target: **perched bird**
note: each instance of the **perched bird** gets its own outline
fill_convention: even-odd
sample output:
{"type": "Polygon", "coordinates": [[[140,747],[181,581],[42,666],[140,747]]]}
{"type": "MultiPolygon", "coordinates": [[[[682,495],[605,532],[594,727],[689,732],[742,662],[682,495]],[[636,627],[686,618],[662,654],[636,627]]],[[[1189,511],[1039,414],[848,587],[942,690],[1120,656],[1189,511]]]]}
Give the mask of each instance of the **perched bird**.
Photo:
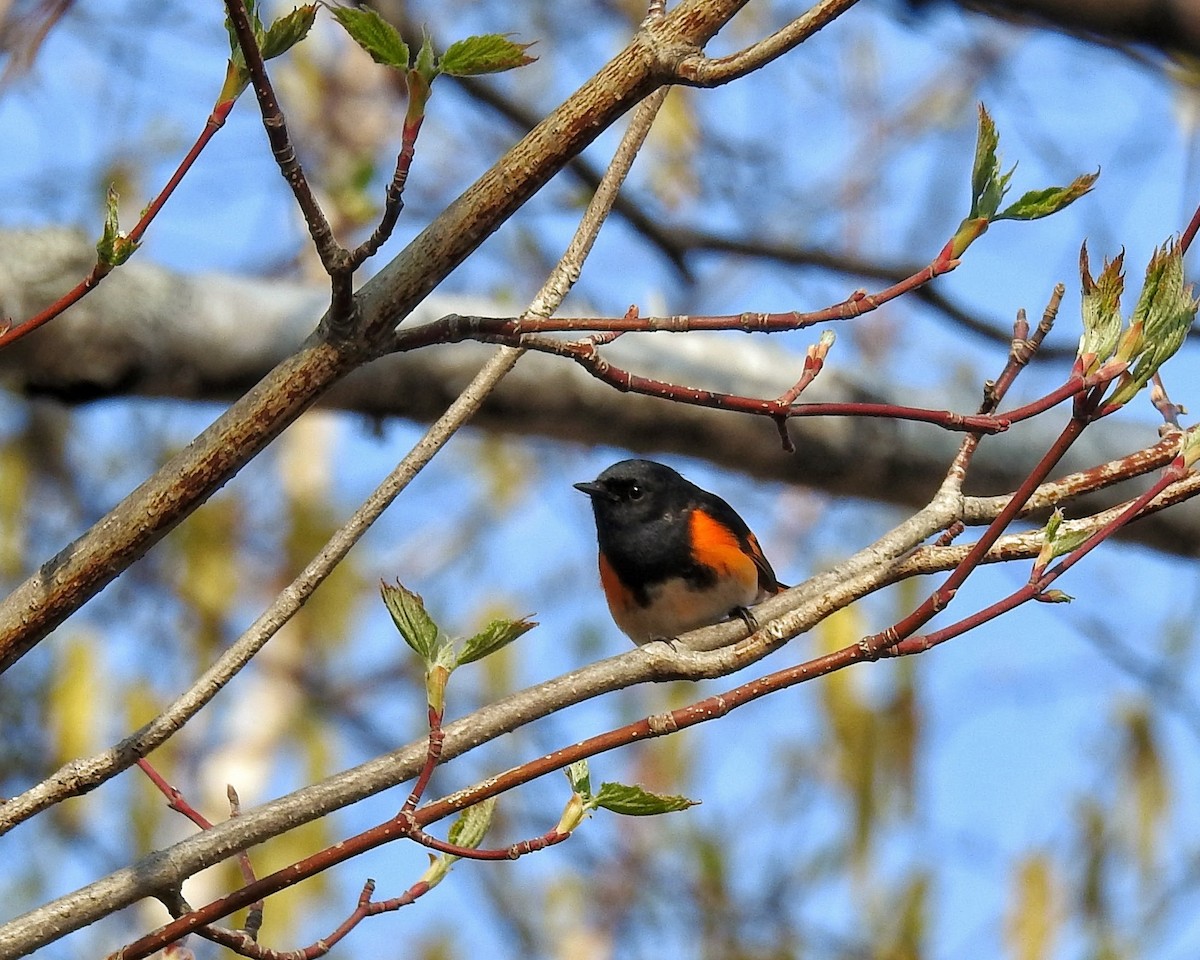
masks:
{"type": "Polygon", "coordinates": [[[692,483],[666,465],[643,459],[630,459],[611,465],[593,482],[573,485],[591,498],[598,534],[600,578],[611,613],[618,627],[637,644],[675,637],[682,633],[738,615],[754,626],[747,607],[783,590],[751,530],[726,501],[692,483]]]}

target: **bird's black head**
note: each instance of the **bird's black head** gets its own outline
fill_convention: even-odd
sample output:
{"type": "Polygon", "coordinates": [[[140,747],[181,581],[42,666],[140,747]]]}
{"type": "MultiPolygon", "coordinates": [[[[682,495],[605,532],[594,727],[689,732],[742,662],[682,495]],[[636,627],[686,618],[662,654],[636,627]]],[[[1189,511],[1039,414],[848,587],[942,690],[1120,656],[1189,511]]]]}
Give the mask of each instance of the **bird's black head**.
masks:
{"type": "Polygon", "coordinates": [[[642,459],[632,459],[619,462],[604,470],[594,482],[574,484],[576,488],[591,498],[599,526],[621,527],[642,524],[663,518],[675,512],[682,512],[691,498],[692,485],[673,469],[662,464],[642,459]]]}

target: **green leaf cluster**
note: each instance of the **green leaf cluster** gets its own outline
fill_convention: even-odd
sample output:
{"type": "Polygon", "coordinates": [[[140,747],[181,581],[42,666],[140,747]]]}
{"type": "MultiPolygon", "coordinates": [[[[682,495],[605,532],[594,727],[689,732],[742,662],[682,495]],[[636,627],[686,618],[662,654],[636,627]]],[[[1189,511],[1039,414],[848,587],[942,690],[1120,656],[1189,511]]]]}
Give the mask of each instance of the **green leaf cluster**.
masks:
{"type": "Polygon", "coordinates": [[[460,642],[444,634],[428,612],[420,595],[407,589],[398,582],[394,585],[380,582],[382,599],[403,639],[425,664],[428,704],[440,713],[443,709],[445,685],[450,674],[461,665],[479,660],[503,648],[538,625],[527,617],[492,620],[481,630],[460,642]]]}
{"type": "MultiPolygon", "coordinates": [[[[274,59],[289,50],[306,36],[314,23],[317,11],[317,3],[305,4],[278,18],[265,29],[259,15],[259,5],[256,0],[246,0],[245,5],[249,14],[257,45],[264,60],[274,59]]],[[[235,99],[246,89],[250,79],[244,56],[228,15],[225,22],[230,41],[231,55],[228,63],[225,81],[218,99],[218,103],[235,99]]]]}
{"type": "Polygon", "coordinates": [[[1081,308],[1084,331],[1080,341],[1076,367],[1084,373],[1091,373],[1110,360],[1127,365],[1107,403],[1106,409],[1122,406],[1134,397],[1181,347],[1191,327],[1200,303],[1192,295],[1192,286],[1185,284],[1181,248],[1175,240],[1169,240],[1156,250],[1148,263],[1142,288],[1128,324],[1122,329],[1120,301],[1124,286],[1123,254],[1105,263],[1098,278],[1091,277],[1085,244],[1080,257],[1082,292],[1081,308]]]}
{"type": "Polygon", "coordinates": [[[1028,191],[1001,211],[1000,205],[1008,192],[1016,164],[1003,172],[998,151],[998,133],[994,122],[984,106],[980,103],[978,135],[971,179],[971,203],[968,215],[961,223],[950,243],[950,256],[957,258],[997,220],[1033,220],[1048,216],[1064,208],[1091,190],[1100,172],[1081,175],[1065,186],[1028,191]]]}
{"type": "Polygon", "coordinates": [[[526,65],[536,59],[525,54],[530,44],[519,44],[500,34],[473,36],[453,43],[440,58],[435,55],[430,38],[426,33],[414,59],[409,47],[394,26],[369,7],[336,7],[332,8],[333,15],[354,41],[378,63],[401,72],[407,87],[410,102],[405,123],[418,122],[423,116],[433,80],[440,74],[456,76],[470,76],[505,71],[526,65]]]}

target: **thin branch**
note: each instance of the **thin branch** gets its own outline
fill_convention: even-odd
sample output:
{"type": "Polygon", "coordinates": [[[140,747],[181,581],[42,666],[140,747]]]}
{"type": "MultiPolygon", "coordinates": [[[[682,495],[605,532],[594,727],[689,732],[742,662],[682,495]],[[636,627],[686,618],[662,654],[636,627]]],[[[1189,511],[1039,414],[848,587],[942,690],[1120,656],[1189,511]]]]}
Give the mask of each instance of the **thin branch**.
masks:
{"type": "Polygon", "coordinates": [[[224,0],[228,17],[245,61],[250,80],[260,107],[263,125],[280,172],[291,189],[307,225],[317,253],[332,282],[332,299],[329,323],[331,329],[346,332],[349,319],[353,312],[351,275],[346,266],[350,253],[336,240],[331,226],[309,184],[290,138],[285,117],[272,87],[244,0],[224,0]]]}
{"type": "Polygon", "coordinates": [[[390,352],[402,352],[434,344],[453,343],[471,339],[487,342],[518,342],[520,337],[537,334],[592,331],[625,333],[636,332],[686,333],[696,331],[735,331],[747,333],[775,333],[800,330],[820,323],[855,319],[927,284],[937,277],[956,269],[960,261],[949,257],[946,248],[931,263],[905,278],[873,294],[859,289],[844,300],[816,311],[755,312],[721,315],[642,316],[639,311],[632,310],[621,317],[555,317],[538,319],[487,317],[452,314],[413,328],[396,330],[389,348],[390,352]]]}
{"type": "Polygon", "coordinates": [[[858,0],[822,0],[803,15],[775,33],[736,53],[711,60],[698,51],[680,60],[675,68],[675,79],[682,84],[699,87],[714,87],[740,78],[758,69],[790,51],[851,7],[858,0]]]}

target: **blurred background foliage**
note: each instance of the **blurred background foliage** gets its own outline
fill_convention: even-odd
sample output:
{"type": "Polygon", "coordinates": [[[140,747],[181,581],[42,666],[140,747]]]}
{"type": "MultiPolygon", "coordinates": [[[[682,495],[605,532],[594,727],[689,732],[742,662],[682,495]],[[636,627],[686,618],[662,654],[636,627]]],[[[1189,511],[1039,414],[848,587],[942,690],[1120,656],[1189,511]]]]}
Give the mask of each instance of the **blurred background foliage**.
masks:
{"type": "MultiPolygon", "coordinates": [[[[599,814],[567,844],[511,864],[460,864],[449,881],[415,907],[364,923],[336,956],[619,958],[1171,958],[1192,956],[1200,939],[1200,825],[1194,565],[1116,544],[1067,583],[1076,605],[1023,611],[919,659],[860,667],[750,706],[715,724],[599,758],[595,775],[703,800],[689,812],[640,821],[599,814]]],[[[885,268],[930,260],[961,215],[978,99],[988,103],[1023,183],[1059,183],[1101,165],[1099,190],[1047,225],[994,230],[941,290],[1002,339],[1017,306],[1039,311],[1054,281],[1073,283],[1080,239],[1102,252],[1128,246],[1132,262],[1184,222],[1197,201],[1195,70],[1156,52],[1101,45],[931,5],[866,0],[794,55],[727,89],[673,93],[572,301],[619,315],[632,302],[673,312],[821,307],[862,283],[862,262],[885,268]]],[[[228,814],[227,782],[248,807],[424,735],[421,672],[376,599],[378,580],[398,578],[421,593],[439,621],[464,635],[495,617],[534,614],[544,625],[500,653],[453,676],[447,718],[622,647],[597,590],[590,513],[569,482],[590,478],[622,452],[468,431],[440,456],[259,658],[152,762],[214,821],[228,814]]],[[[0,795],[13,795],[68,761],[116,741],[177,695],[254,618],[419,435],[420,425],[314,411],[0,682],[0,795]]],[[[99,0],[67,4],[35,51],[26,29],[53,4],[0,3],[9,70],[0,93],[0,227],[79,222],[95,232],[107,185],[117,182],[130,215],[159,187],[208,114],[227,56],[219,3],[99,0]]],[[[636,2],[383,2],[376,7],[412,33],[426,23],[438,44],[491,30],[537,41],[535,66],[470,84],[439,80],[406,195],[407,208],[382,263],[521,135],[520,117],[539,118],[618,50],[645,12],[636,2]]],[[[12,393],[0,395],[0,576],[15,585],[214,418],[218,406],[123,398],[72,408],[12,393]]],[[[150,234],[140,256],[193,273],[222,270],[314,280],[316,263],[247,97],[150,234]]],[[[369,230],[394,162],[403,104],[388,78],[322,18],[317,32],[273,69],[305,165],[343,238],[369,230]]],[[[3,916],[16,914],[191,832],[135,770],[0,839],[3,916]]],[[[794,583],[868,542],[900,518],[895,509],[753,482],[706,467],[699,449],[681,468],[745,514],[783,578],[794,583]]],[[[921,302],[903,302],[844,329],[832,361],[918,388],[993,375],[1003,350],[921,302]]],[[[588,193],[585,174],[562,174],[446,284],[520,305],[557,257],[588,193]]],[[[558,714],[451,763],[434,777],[437,795],[581,737],[722,688],[674,684],[626,691],[558,714]]],[[[389,846],[268,902],[264,939],[282,950],[302,946],[338,925],[368,875],[391,897],[420,875],[423,851],[389,846]]],[[[909,583],[843,611],[775,657],[774,664],[842,646],[906,613],[926,585],[909,583]]],[[[395,790],[253,851],[260,876],[390,814],[404,798],[395,790]]],[[[491,840],[510,843],[552,827],[567,789],[553,777],[502,798],[491,840]]],[[[56,958],[103,954],[162,917],[150,906],[127,911],[44,952],[56,958]]],[[[779,0],[751,5],[713,49],[725,53],[776,27],[804,6],[779,0]]],[[[1017,585],[1025,571],[983,571],[957,599],[963,609],[1017,585]]],[[[184,889],[197,905],[240,883],[233,862],[199,876],[184,889]]],[[[1200,387],[1188,349],[1167,379],[1179,403],[1200,387]]],[[[584,154],[584,166],[602,170],[616,131],[584,154]]],[[[1063,373],[1043,367],[1019,388],[1031,394],[1063,373]]]]}

